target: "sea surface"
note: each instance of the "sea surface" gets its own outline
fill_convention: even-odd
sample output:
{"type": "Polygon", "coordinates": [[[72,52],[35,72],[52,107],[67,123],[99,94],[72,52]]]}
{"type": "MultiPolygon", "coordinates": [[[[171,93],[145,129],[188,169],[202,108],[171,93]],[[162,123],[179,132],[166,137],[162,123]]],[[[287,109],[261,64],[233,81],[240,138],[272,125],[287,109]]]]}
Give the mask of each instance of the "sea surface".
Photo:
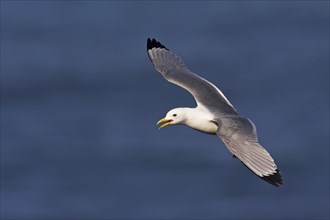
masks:
{"type": "Polygon", "coordinates": [[[329,1],[319,1],[139,1],[1,1],[1,219],[237,219],[329,219],[329,1]],[[155,38],[181,57],[190,69],[218,86],[242,116],[248,117],[256,124],[260,142],[273,156],[283,176],[284,185],[278,188],[259,179],[232,156],[217,136],[203,134],[184,126],[172,126],[159,130],[155,123],[174,107],[195,106],[194,99],[188,92],[164,80],[154,68],[147,56],[146,43],[148,37],[155,38]]]}

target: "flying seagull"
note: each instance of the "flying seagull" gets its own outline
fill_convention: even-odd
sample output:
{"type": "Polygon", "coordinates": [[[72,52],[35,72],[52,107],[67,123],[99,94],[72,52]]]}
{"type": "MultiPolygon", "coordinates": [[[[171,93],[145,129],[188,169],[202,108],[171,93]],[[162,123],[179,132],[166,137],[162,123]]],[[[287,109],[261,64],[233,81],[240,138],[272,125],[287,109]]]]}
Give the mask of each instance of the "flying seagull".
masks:
{"type": "Polygon", "coordinates": [[[190,92],[193,96],[197,104],[196,108],[176,108],[169,111],[164,118],[160,119],[157,123],[162,128],[168,125],[185,125],[202,132],[219,136],[233,156],[238,159],[248,168],[258,176],[267,182],[275,186],[282,185],[282,177],[273,159],[267,151],[258,142],[256,127],[251,120],[238,115],[236,110],[233,106],[220,90],[214,85],[205,79],[190,71],[181,59],[159,42],[154,39],[147,39],[147,49],[148,55],[155,68],[166,80],[179,86],[190,92]]]}

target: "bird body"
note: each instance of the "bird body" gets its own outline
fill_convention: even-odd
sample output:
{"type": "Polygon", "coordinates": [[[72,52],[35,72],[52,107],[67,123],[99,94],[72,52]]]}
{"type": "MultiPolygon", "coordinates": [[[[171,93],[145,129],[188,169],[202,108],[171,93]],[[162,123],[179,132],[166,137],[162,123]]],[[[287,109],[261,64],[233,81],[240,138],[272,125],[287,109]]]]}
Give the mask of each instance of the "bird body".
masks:
{"type": "Polygon", "coordinates": [[[185,89],[193,95],[197,104],[196,108],[176,108],[169,111],[164,118],[158,121],[157,124],[161,124],[160,128],[170,125],[185,125],[199,131],[209,134],[215,134],[219,136],[230,152],[255,174],[267,182],[278,187],[283,182],[279,171],[273,159],[267,151],[258,142],[256,127],[251,120],[238,115],[236,110],[233,106],[220,90],[210,82],[189,70],[181,59],[170,51],[163,45],[154,39],[148,39],[147,44],[147,50],[149,57],[157,71],[167,80],[185,89]]]}
{"type": "Polygon", "coordinates": [[[200,107],[192,108],[184,107],[182,108],[176,108],[172,110],[166,115],[165,119],[170,119],[176,122],[177,123],[171,123],[174,124],[187,125],[187,126],[204,133],[210,134],[214,134],[215,135],[218,129],[218,124],[213,120],[213,116],[207,109],[200,107]],[[177,116],[172,116],[175,115],[177,116]]]}

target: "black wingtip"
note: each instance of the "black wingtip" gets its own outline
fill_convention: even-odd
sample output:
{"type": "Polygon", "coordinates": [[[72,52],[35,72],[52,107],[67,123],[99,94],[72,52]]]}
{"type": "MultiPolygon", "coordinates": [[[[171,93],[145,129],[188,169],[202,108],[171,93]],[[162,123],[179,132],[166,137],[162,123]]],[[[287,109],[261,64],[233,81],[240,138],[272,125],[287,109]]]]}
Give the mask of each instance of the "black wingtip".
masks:
{"type": "Polygon", "coordinates": [[[154,48],[163,48],[167,50],[169,49],[167,48],[159,42],[152,38],[153,39],[148,38],[147,43],[147,50],[154,48]]]}
{"type": "Polygon", "coordinates": [[[278,187],[283,184],[283,181],[279,170],[277,169],[276,168],[276,173],[273,174],[268,176],[261,177],[261,179],[262,179],[267,182],[277,187],[278,187]]]}
{"type": "MultiPolygon", "coordinates": [[[[268,183],[277,187],[280,187],[278,186],[283,185],[283,182],[282,177],[279,170],[277,169],[274,171],[276,172],[268,176],[265,176],[261,177],[255,173],[245,164],[241,161],[243,165],[244,165],[253,173],[257,176],[262,179],[268,183]]],[[[235,156],[234,154],[234,158],[238,158],[235,156]]]]}

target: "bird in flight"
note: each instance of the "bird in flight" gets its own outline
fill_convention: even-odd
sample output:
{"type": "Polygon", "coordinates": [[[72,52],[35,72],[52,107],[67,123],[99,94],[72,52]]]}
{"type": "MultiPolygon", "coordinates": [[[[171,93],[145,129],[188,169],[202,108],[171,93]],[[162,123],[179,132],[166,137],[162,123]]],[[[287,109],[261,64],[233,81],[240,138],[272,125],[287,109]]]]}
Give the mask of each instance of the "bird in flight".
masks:
{"type": "Polygon", "coordinates": [[[162,128],[169,125],[185,125],[201,132],[212,134],[219,136],[233,156],[239,160],[255,174],[267,182],[275,186],[282,185],[282,177],[273,159],[264,147],[260,145],[258,141],[256,127],[250,119],[239,116],[235,108],[218,88],[210,82],[189,70],[180,57],[173,53],[158,41],[148,38],[147,43],[147,52],[149,57],[155,68],[166,80],[183,88],[192,94],[197,104],[196,108],[176,108],[169,111],[164,118],[160,119],[157,123],[162,128]]]}

